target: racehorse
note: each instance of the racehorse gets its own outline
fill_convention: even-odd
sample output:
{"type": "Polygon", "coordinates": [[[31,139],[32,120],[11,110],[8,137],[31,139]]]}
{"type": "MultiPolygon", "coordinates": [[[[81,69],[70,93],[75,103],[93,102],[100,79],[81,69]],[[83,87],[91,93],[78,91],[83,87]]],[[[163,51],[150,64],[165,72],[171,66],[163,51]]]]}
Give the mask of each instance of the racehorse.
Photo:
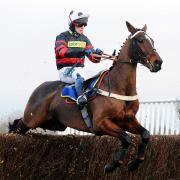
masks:
{"type": "MultiPolygon", "coordinates": [[[[145,156],[145,152],[150,136],[150,134],[148,130],[141,126],[135,116],[139,107],[139,102],[137,98],[133,99],[137,95],[136,88],[136,74],[137,64],[139,63],[145,66],[152,72],[158,72],[161,68],[162,60],[154,47],[154,42],[152,38],[146,34],[147,25],[146,25],[141,29],[136,28],[127,21],[126,24],[130,34],[119,51],[118,55],[112,66],[109,70],[107,75],[103,78],[99,88],[107,94],[107,96],[103,94],[97,94],[96,97],[87,104],[87,109],[92,122],[94,133],[100,135],[109,135],[120,139],[122,146],[118,150],[112,162],[107,164],[104,169],[105,173],[111,172],[118,167],[122,166],[124,158],[127,153],[128,149],[131,144],[131,140],[130,136],[127,132],[134,133],[132,134],[140,135],[141,141],[138,145],[135,159],[128,163],[128,169],[132,171],[138,168],[143,161],[145,156]],[[124,96],[125,100],[120,98],[124,96]]],[[[67,104],[64,98],[61,97],[59,93],[65,84],[59,81],[53,81],[51,82],[45,82],[35,89],[29,99],[24,112],[24,116],[20,119],[14,120],[13,124],[9,124],[9,132],[24,134],[30,129],[40,127],[52,130],[64,131],[68,127],[69,127],[86,132],[91,132],[84,122],[78,106],[75,104],[67,104]]]]}

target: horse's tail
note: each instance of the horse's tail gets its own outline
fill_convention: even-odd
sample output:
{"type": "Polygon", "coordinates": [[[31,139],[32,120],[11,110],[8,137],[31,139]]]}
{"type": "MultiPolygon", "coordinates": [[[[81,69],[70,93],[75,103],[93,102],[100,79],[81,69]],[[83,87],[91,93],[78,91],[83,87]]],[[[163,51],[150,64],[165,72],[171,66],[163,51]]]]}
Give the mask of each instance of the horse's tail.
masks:
{"type": "Polygon", "coordinates": [[[9,121],[8,125],[9,133],[14,132],[16,129],[18,123],[21,119],[22,118],[18,119],[15,119],[11,124],[9,121]]]}
{"type": "Polygon", "coordinates": [[[22,118],[18,118],[20,119],[15,119],[11,124],[9,121],[8,127],[9,129],[9,133],[13,133],[24,134],[30,129],[23,123],[22,118]]]}

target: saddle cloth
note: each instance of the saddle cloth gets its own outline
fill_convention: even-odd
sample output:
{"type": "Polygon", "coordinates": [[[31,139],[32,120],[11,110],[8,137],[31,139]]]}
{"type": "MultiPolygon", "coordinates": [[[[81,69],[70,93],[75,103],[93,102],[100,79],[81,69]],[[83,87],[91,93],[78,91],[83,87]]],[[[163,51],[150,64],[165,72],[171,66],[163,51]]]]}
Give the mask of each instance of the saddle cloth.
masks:
{"type": "MultiPolygon", "coordinates": [[[[97,84],[101,82],[101,81],[104,76],[104,74],[108,71],[103,71],[98,74],[98,75],[93,78],[89,80],[88,81],[87,85],[85,89],[83,89],[83,91],[88,99],[94,96],[96,93],[98,89],[96,87],[97,84]]],[[[70,99],[74,101],[75,102],[76,102],[78,97],[75,89],[75,84],[70,84],[72,85],[66,84],[63,88],[61,92],[61,97],[70,99]]]]}

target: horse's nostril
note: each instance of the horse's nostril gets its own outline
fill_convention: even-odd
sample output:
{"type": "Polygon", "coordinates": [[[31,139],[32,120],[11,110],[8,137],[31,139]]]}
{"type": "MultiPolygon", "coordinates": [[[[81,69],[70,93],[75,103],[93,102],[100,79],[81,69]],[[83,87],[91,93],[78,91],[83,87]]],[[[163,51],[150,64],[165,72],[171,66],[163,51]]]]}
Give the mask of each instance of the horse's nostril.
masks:
{"type": "Polygon", "coordinates": [[[157,60],[153,63],[155,63],[155,66],[160,67],[162,63],[162,60],[157,60]]]}

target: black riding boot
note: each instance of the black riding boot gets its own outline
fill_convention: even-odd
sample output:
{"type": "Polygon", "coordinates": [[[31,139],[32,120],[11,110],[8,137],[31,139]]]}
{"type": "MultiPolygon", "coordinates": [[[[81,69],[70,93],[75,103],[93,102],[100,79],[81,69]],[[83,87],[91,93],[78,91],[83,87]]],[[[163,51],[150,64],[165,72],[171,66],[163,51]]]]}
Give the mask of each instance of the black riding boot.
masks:
{"type": "Polygon", "coordinates": [[[77,104],[81,106],[83,106],[87,104],[87,98],[85,94],[83,94],[82,90],[83,86],[83,82],[84,80],[78,73],[77,78],[75,81],[75,88],[78,96],[77,100],[77,104]]]}

